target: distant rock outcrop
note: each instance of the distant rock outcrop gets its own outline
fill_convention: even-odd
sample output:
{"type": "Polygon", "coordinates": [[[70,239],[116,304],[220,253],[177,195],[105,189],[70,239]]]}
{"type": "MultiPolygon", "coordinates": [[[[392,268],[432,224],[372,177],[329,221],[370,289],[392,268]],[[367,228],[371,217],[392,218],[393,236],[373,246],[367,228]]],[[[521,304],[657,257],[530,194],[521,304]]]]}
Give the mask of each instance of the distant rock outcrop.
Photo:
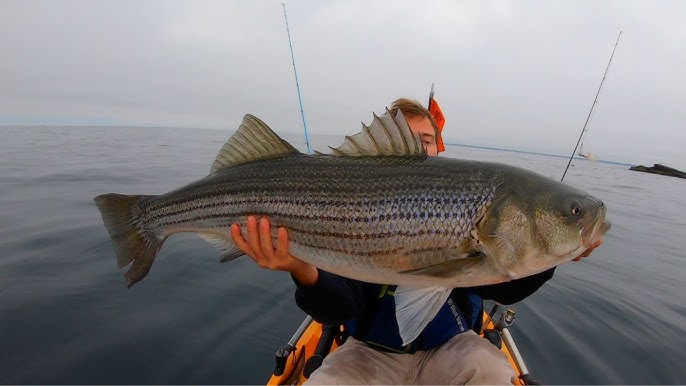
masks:
{"type": "Polygon", "coordinates": [[[686,178],[686,173],[676,169],[659,164],[654,164],[654,167],[647,167],[642,165],[634,166],[630,167],[630,170],[638,171],[657,174],[682,178],[686,178]]]}

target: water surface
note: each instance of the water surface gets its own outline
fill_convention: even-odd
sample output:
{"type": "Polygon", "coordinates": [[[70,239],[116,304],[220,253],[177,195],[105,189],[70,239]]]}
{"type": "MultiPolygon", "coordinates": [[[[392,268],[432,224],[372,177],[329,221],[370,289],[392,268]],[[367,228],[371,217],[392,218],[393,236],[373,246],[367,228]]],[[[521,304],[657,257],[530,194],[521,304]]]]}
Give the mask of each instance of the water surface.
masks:
{"type": "MultiPolygon", "coordinates": [[[[166,242],[148,278],[127,291],[93,197],[106,192],[159,194],[207,175],[215,155],[230,133],[212,130],[94,127],[0,128],[0,251],[0,383],[257,384],[265,382],[273,368],[273,352],[290,337],[304,316],[293,301],[294,285],[287,274],[259,269],[247,257],[222,265],[214,248],[191,234],[176,235],[166,242]]],[[[518,314],[513,333],[532,373],[546,383],[585,384],[686,383],[686,256],[686,180],[630,171],[626,166],[578,160],[569,171],[565,181],[605,200],[613,226],[601,248],[583,262],[567,264],[557,269],[555,277],[532,296],[514,306],[518,314]]],[[[449,145],[445,156],[510,163],[559,179],[567,162],[562,158],[449,145]]],[[[315,148],[339,144],[339,137],[314,136],[315,148]]],[[[305,148],[301,135],[285,134],[297,148],[305,148]]]]}

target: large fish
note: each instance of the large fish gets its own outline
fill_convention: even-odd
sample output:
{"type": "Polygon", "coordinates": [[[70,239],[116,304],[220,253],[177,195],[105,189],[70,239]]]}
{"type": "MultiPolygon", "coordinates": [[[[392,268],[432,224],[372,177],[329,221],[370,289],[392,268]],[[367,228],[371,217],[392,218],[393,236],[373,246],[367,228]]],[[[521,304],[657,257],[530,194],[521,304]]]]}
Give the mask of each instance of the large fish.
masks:
{"type": "Polygon", "coordinates": [[[223,253],[221,261],[229,261],[241,255],[229,236],[231,223],[245,224],[247,216],[269,216],[275,238],[277,227],[284,226],[289,230],[291,253],[300,259],[332,273],[363,281],[399,285],[395,295],[398,324],[405,344],[414,339],[447,299],[452,288],[495,284],[535,274],[575,258],[598,241],[611,225],[605,221],[606,208],[600,200],[564,184],[523,169],[501,164],[427,156],[419,138],[413,135],[401,113],[394,117],[387,112],[360,133],[350,137],[330,155],[303,155],[257,118],[247,114],[240,127],[219,152],[208,176],[161,196],[106,194],[94,198],[113,242],[120,268],[133,263],[125,276],[129,287],[145,277],[166,238],[178,232],[194,232],[218,247],[223,253]]]}

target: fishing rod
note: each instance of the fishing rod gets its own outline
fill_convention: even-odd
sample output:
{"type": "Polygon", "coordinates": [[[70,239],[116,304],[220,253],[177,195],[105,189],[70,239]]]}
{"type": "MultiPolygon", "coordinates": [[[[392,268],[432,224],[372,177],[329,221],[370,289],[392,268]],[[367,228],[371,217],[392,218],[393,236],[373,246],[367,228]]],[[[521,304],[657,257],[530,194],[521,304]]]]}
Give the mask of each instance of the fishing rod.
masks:
{"type": "Polygon", "coordinates": [[[313,321],[313,318],[308,314],[299,327],[288,342],[275,352],[275,359],[276,365],[273,374],[279,376],[283,374],[285,370],[287,359],[291,354],[291,353],[297,349],[296,345],[299,339],[301,338],[305,331],[313,321]]]}
{"type": "Polygon", "coordinates": [[[495,315],[501,304],[496,302],[487,314],[485,319],[482,323],[480,333],[492,343],[497,344],[492,339],[491,333],[495,332],[499,335],[500,341],[504,342],[510,353],[512,360],[517,367],[521,375],[519,377],[525,385],[538,385],[542,383],[533,377],[530,373],[526,365],[522,355],[517,346],[509,330],[514,322],[516,314],[514,310],[509,308],[502,312],[498,320],[495,319],[495,315]],[[493,323],[494,329],[487,329],[489,323],[493,323]]]}
{"type": "Polygon", "coordinates": [[[496,324],[496,329],[500,330],[502,340],[510,352],[513,359],[521,374],[519,377],[526,385],[539,385],[543,384],[531,375],[517,346],[508,328],[514,323],[515,317],[515,311],[511,309],[508,309],[503,311],[500,318],[496,324]]]}
{"type": "Polygon", "coordinates": [[[290,50],[292,61],[295,77],[297,93],[300,107],[301,116],[303,124],[307,149],[308,154],[312,154],[309,139],[305,118],[301,95],[298,76],[295,61],[294,54],[291,40],[290,31],[287,18],[285,3],[282,3],[283,8],[284,12],[284,16],[288,38],[290,50]]]}
{"type": "Polygon", "coordinates": [[[622,33],[621,29],[618,36],[614,46],[609,60],[601,81],[593,102],[583,127],[574,149],[571,155],[567,165],[562,176],[561,181],[562,182],[569,168],[578,148],[584,134],[587,130],[587,126],[588,124],[595,106],[597,104],[598,98],[609,69],[612,60],[620,39],[622,33]]]}
{"type": "Polygon", "coordinates": [[[431,86],[429,98],[429,101],[427,105],[429,109],[431,106],[431,100],[433,99],[434,93],[434,83],[432,83],[431,86]]]}
{"type": "MultiPolygon", "coordinates": [[[[309,326],[313,321],[313,318],[309,315],[307,315],[299,327],[289,341],[289,342],[276,351],[275,356],[276,366],[272,374],[279,376],[282,375],[285,369],[287,358],[297,349],[295,345],[309,326]]],[[[289,26],[287,18],[285,3],[282,3],[286,28],[287,32],[294,73],[295,77],[297,93],[304,130],[306,144],[308,154],[312,154],[309,139],[304,112],[296,67],[289,26]]]]}

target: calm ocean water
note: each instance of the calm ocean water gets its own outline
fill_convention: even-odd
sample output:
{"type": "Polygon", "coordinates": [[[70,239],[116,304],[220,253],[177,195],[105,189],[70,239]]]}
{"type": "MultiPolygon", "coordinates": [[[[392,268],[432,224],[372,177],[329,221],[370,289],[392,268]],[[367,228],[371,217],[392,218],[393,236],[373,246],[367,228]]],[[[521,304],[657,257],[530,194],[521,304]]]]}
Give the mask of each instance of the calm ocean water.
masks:
{"type": "MultiPolygon", "coordinates": [[[[293,301],[294,285],[287,274],[258,269],[248,258],[220,265],[217,252],[202,240],[188,233],[167,240],[150,275],[131,290],[127,290],[93,197],[104,192],[155,194],[164,192],[207,175],[216,152],[231,133],[221,131],[177,129],[29,127],[0,129],[0,290],[0,383],[215,384],[264,384],[273,368],[273,351],[287,341],[304,316],[293,301]]],[[[533,375],[549,384],[686,384],[686,180],[629,171],[626,166],[576,160],[565,180],[605,201],[613,226],[600,249],[580,263],[569,263],[557,269],[555,277],[533,296],[513,306],[518,316],[512,332],[533,375]]],[[[450,146],[446,156],[511,163],[559,179],[567,160],[561,158],[455,146],[450,146]]],[[[340,137],[314,137],[315,148],[339,144],[340,137]]],[[[304,148],[302,136],[285,135],[296,147],[304,148]]]]}

